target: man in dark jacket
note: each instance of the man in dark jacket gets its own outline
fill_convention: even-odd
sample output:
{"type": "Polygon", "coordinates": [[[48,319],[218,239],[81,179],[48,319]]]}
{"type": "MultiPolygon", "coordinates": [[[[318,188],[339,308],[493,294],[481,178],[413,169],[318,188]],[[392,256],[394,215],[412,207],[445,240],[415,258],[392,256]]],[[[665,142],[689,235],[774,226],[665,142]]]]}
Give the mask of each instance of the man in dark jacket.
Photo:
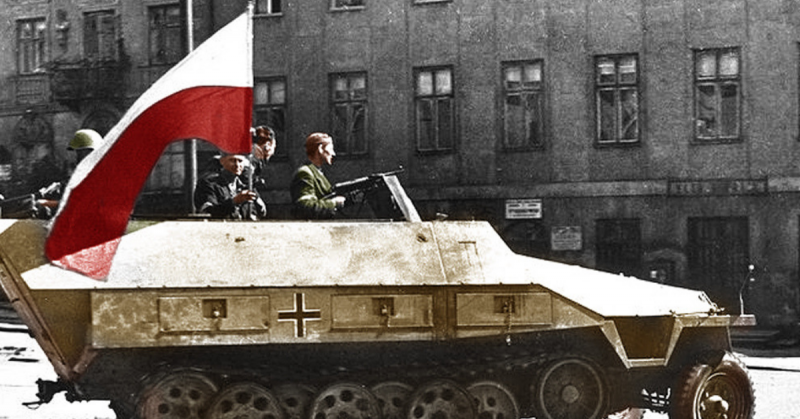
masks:
{"type": "Polygon", "coordinates": [[[199,213],[207,213],[216,218],[239,220],[258,220],[266,217],[267,213],[265,204],[255,191],[248,190],[239,177],[247,164],[247,156],[236,154],[225,154],[220,157],[220,169],[202,178],[198,183],[194,197],[195,205],[199,213]]]}
{"type": "Polygon", "coordinates": [[[307,155],[310,163],[298,168],[292,180],[290,189],[293,206],[292,211],[295,218],[304,219],[330,219],[335,217],[338,209],[344,206],[346,197],[338,196],[330,196],[332,192],[332,186],[322,171],[322,167],[331,165],[335,154],[332,138],[326,133],[313,133],[307,137],[305,145],[307,155]]]}

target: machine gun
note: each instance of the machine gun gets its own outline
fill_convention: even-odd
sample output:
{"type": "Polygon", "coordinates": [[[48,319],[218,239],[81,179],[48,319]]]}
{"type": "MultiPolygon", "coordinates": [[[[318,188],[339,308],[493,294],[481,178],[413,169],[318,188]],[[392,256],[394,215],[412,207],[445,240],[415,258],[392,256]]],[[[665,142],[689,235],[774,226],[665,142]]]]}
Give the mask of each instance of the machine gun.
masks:
{"type": "Polygon", "coordinates": [[[354,200],[359,195],[380,187],[385,177],[390,176],[394,176],[405,171],[402,167],[398,169],[390,172],[376,173],[366,176],[338,183],[333,186],[332,192],[323,198],[330,198],[334,196],[343,196],[350,200],[354,200]]]}
{"type": "Polygon", "coordinates": [[[0,198],[0,215],[3,218],[23,218],[21,219],[33,218],[46,219],[52,217],[52,210],[37,204],[37,200],[53,197],[56,194],[60,193],[62,186],[61,182],[53,182],[53,183],[36,191],[36,192],[5,199],[0,198]]]}
{"type": "Polygon", "coordinates": [[[405,170],[401,167],[391,172],[376,173],[366,176],[335,184],[331,193],[323,198],[331,198],[335,196],[344,196],[348,207],[358,206],[358,208],[353,215],[351,210],[346,214],[346,218],[359,218],[363,216],[361,211],[366,203],[372,211],[375,218],[397,220],[420,221],[419,215],[397,179],[396,175],[405,170]]]}

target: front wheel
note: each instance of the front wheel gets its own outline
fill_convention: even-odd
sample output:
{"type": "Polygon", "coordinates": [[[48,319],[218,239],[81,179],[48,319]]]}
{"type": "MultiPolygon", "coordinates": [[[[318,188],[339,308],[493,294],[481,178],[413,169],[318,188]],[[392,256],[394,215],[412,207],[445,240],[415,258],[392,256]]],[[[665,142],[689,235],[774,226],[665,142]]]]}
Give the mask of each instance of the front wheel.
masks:
{"type": "Polygon", "coordinates": [[[732,354],[727,353],[718,365],[714,366],[702,363],[691,366],[682,373],[675,387],[676,391],[671,405],[669,417],[673,419],[753,419],[755,399],[752,383],[746,368],[739,359],[732,354]]]}

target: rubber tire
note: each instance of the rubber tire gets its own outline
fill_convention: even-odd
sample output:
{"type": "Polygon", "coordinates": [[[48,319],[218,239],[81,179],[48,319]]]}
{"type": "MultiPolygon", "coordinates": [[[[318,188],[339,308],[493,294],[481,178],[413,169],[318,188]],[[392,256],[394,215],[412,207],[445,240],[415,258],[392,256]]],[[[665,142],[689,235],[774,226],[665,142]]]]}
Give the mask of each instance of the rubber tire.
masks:
{"type": "Polygon", "coordinates": [[[678,379],[669,413],[669,419],[709,419],[715,416],[701,416],[700,407],[702,394],[708,384],[713,381],[720,382],[733,392],[731,400],[724,400],[729,404],[728,419],[752,419],[755,411],[755,397],[751,378],[744,364],[734,355],[727,352],[718,365],[714,366],[703,363],[693,365],[685,369],[678,379]]]}

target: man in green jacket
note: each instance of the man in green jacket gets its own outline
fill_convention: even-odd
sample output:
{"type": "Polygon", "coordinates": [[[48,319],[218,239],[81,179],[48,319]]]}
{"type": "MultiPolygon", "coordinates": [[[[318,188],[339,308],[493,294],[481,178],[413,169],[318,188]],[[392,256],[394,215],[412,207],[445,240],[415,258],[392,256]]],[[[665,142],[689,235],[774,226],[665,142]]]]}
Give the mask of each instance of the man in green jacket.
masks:
{"type": "Polygon", "coordinates": [[[332,186],[322,171],[322,166],[331,166],[335,155],[333,140],[327,133],[312,133],[307,138],[305,143],[306,153],[310,163],[298,168],[292,180],[290,189],[293,205],[292,212],[295,218],[302,219],[331,219],[335,217],[338,210],[345,205],[345,197],[339,196],[329,196],[332,192],[332,186]]]}

